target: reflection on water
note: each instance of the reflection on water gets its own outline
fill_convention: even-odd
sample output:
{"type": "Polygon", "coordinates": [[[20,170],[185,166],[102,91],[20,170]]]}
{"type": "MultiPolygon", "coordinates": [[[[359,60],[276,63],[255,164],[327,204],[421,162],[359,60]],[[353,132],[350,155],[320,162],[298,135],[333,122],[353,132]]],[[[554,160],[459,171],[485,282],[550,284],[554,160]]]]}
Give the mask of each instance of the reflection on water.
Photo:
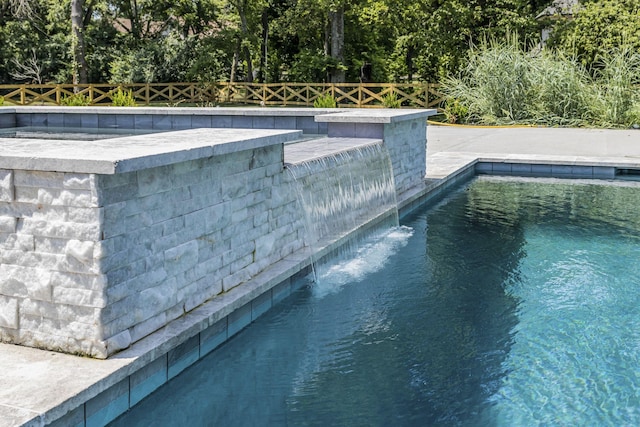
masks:
{"type": "MultiPolygon", "coordinates": [[[[385,265],[352,276],[325,293],[311,287],[302,289],[116,421],[115,426],[168,425],[298,426],[553,425],[637,425],[640,420],[640,380],[637,367],[640,351],[638,279],[639,221],[632,208],[640,201],[640,191],[632,186],[610,187],[563,182],[537,183],[496,179],[479,179],[434,207],[405,218],[402,239],[386,241],[388,258],[382,263],[377,255],[368,255],[372,263],[385,265]]],[[[336,264],[358,266],[351,271],[362,271],[361,259],[336,264]]]]}

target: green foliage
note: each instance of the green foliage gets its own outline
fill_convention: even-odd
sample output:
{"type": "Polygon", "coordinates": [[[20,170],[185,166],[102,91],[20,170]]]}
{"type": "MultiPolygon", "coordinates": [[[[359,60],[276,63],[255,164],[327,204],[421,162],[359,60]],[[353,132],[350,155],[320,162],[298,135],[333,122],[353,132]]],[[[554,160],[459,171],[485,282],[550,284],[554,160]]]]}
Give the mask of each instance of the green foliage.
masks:
{"type": "Polygon", "coordinates": [[[132,90],[124,91],[120,87],[116,92],[112,94],[112,106],[120,106],[135,107],[136,105],[135,99],[133,95],[132,90]]]}
{"type": "MultiPolygon", "coordinates": [[[[235,81],[255,77],[270,81],[324,82],[334,70],[344,71],[348,82],[360,81],[363,64],[371,64],[370,81],[438,81],[465,68],[470,47],[486,38],[500,39],[510,32],[520,34],[520,46],[537,41],[541,24],[534,18],[551,0],[445,0],[416,2],[411,0],[254,0],[93,0],[84,2],[84,37],[90,82],[127,83],[228,80],[233,72],[235,81]],[[329,12],[344,7],[344,59],[340,61],[330,57],[329,12]]],[[[73,45],[68,1],[44,0],[0,0],[0,83],[67,83],[72,81],[73,45]]],[[[603,53],[624,43],[636,50],[640,49],[640,0],[583,0],[584,7],[572,21],[556,23],[551,42],[571,58],[576,57],[589,70],[598,69],[603,53]]]]}
{"type": "Polygon", "coordinates": [[[227,53],[231,51],[229,40],[218,38],[209,37],[201,40],[194,44],[193,58],[189,64],[185,74],[185,81],[202,82],[213,82],[226,79],[230,73],[230,65],[232,61],[232,57],[227,53]]]}
{"type": "Polygon", "coordinates": [[[87,106],[91,104],[91,100],[90,97],[83,94],[77,93],[79,94],[75,94],[68,96],[64,96],[60,101],[60,105],[65,106],[87,106]]]}
{"type": "Polygon", "coordinates": [[[176,82],[183,81],[188,67],[192,60],[191,53],[193,41],[181,38],[173,33],[160,39],[146,41],[133,48],[125,51],[119,56],[113,59],[110,64],[111,83],[140,83],[163,82],[176,82]]]}
{"type": "Polygon", "coordinates": [[[382,105],[386,108],[400,108],[401,106],[401,102],[398,98],[396,92],[392,92],[382,96],[382,105]]]}
{"type": "Polygon", "coordinates": [[[313,50],[304,48],[296,54],[290,68],[287,73],[286,80],[296,82],[321,82],[326,81],[328,70],[336,65],[331,58],[324,55],[321,50],[313,50]]]}
{"type": "Polygon", "coordinates": [[[536,40],[539,36],[539,24],[535,19],[535,11],[530,2],[519,0],[502,0],[498,2],[489,2],[474,0],[447,0],[423,2],[400,0],[394,10],[398,21],[396,26],[398,33],[390,56],[394,79],[401,79],[406,76],[428,81],[438,81],[452,73],[456,73],[465,66],[470,46],[485,39],[501,39],[511,33],[519,34],[522,46],[529,40],[536,40]]]}
{"type": "Polygon", "coordinates": [[[561,21],[555,27],[549,42],[550,46],[565,52],[569,55],[574,56],[585,66],[591,68],[599,68],[599,58],[614,49],[626,46],[636,50],[640,49],[640,0],[602,0],[600,1],[584,1],[581,8],[576,11],[574,19],[561,21]]]}
{"type": "Polygon", "coordinates": [[[627,111],[624,118],[625,124],[636,129],[640,129],[640,103],[637,103],[628,110],[627,111]]]}
{"type": "Polygon", "coordinates": [[[534,85],[534,103],[528,107],[528,117],[533,117],[542,124],[563,125],[576,125],[587,124],[595,120],[593,107],[597,104],[595,87],[586,69],[574,59],[567,57],[561,53],[546,50],[535,55],[529,54],[531,69],[529,73],[534,85]]]}
{"type": "Polygon", "coordinates": [[[459,77],[450,77],[444,80],[444,89],[447,95],[458,100],[469,108],[470,119],[485,122],[495,122],[499,121],[513,122],[525,119],[528,115],[527,106],[533,104],[533,86],[529,72],[530,61],[528,57],[515,42],[499,43],[494,42],[490,44],[485,43],[471,52],[468,63],[459,77]]]}
{"type": "Polygon", "coordinates": [[[332,95],[328,94],[324,94],[326,95],[319,96],[314,102],[314,108],[337,108],[337,103],[335,99],[332,95]]]}
{"type": "Polygon", "coordinates": [[[113,59],[109,65],[110,79],[110,83],[147,83],[154,82],[156,77],[153,53],[143,48],[136,50],[132,50],[124,52],[117,57],[113,59]]]}
{"type": "Polygon", "coordinates": [[[452,124],[465,122],[469,114],[469,109],[456,98],[448,98],[446,102],[444,112],[445,118],[447,122],[452,124]]]}
{"type": "Polygon", "coordinates": [[[636,114],[632,110],[640,101],[640,90],[638,86],[640,82],[640,55],[627,46],[606,53],[600,57],[598,70],[595,76],[598,83],[598,97],[602,107],[602,120],[613,125],[622,124],[634,124],[636,114]]]}
{"type": "Polygon", "coordinates": [[[522,123],[553,125],[596,126],[617,126],[630,125],[636,119],[635,106],[640,105],[640,93],[637,85],[640,80],[640,55],[628,49],[616,50],[607,53],[601,60],[601,70],[593,76],[577,61],[562,54],[548,50],[527,52],[512,42],[484,44],[472,51],[467,67],[457,76],[451,76],[444,80],[442,89],[450,98],[444,113],[461,120],[458,104],[468,109],[468,121],[489,124],[522,123]]]}

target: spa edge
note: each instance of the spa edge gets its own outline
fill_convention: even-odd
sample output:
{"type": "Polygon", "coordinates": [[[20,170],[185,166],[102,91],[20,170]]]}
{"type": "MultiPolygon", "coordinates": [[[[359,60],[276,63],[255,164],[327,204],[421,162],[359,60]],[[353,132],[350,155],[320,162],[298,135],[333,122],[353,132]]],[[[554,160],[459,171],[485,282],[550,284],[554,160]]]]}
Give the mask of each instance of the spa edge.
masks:
{"type": "MultiPolygon", "coordinates": [[[[284,275],[291,276],[307,268],[310,261],[292,178],[284,172],[284,145],[312,136],[330,144],[335,140],[353,139],[354,144],[383,143],[391,155],[397,194],[404,200],[424,182],[426,158],[426,119],[434,110],[385,110],[247,109],[18,107],[0,109],[0,128],[35,127],[147,129],[163,132],[93,141],[0,139],[0,341],[105,359],[209,302],[221,299],[232,291],[242,293],[243,285],[269,270],[271,266],[288,263],[284,275]]],[[[271,280],[258,289],[248,290],[227,309],[229,313],[275,287],[282,280],[271,280]]]]}

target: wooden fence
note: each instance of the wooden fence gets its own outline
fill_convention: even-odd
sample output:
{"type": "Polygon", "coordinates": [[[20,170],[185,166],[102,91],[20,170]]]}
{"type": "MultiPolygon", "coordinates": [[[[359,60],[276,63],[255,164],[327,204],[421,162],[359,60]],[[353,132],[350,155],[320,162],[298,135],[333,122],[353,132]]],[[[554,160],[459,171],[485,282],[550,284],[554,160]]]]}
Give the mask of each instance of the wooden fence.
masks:
{"type": "Polygon", "coordinates": [[[64,103],[65,99],[76,94],[83,95],[93,105],[108,105],[112,103],[113,94],[119,89],[131,91],[138,105],[160,105],[177,106],[183,103],[187,105],[210,106],[229,104],[246,104],[280,106],[312,106],[318,97],[328,94],[334,97],[340,107],[382,107],[383,99],[393,93],[401,103],[402,107],[425,108],[440,108],[444,98],[439,91],[439,85],[431,83],[418,84],[356,83],[329,84],[315,83],[311,84],[299,83],[153,83],[148,84],[99,84],[77,85],[68,84],[46,85],[0,85],[0,96],[4,96],[4,105],[59,105],[64,103]]]}

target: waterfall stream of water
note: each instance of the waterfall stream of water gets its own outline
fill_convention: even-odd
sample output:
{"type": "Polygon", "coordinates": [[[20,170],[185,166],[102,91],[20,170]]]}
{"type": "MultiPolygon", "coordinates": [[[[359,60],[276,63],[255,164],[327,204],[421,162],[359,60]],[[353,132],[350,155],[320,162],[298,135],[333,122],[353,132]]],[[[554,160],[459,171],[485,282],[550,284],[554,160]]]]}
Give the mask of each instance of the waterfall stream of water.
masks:
{"type": "MultiPolygon", "coordinates": [[[[339,286],[348,277],[358,276],[384,262],[395,246],[392,242],[403,241],[393,232],[398,231],[398,215],[393,171],[388,151],[383,144],[373,144],[288,166],[289,172],[295,181],[299,204],[304,214],[306,237],[306,244],[312,248],[315,279],[318,283],[324,282],[330,288],[339,286]]],[[[402,235],[410,231],[400,229],[402,235]]]]}

